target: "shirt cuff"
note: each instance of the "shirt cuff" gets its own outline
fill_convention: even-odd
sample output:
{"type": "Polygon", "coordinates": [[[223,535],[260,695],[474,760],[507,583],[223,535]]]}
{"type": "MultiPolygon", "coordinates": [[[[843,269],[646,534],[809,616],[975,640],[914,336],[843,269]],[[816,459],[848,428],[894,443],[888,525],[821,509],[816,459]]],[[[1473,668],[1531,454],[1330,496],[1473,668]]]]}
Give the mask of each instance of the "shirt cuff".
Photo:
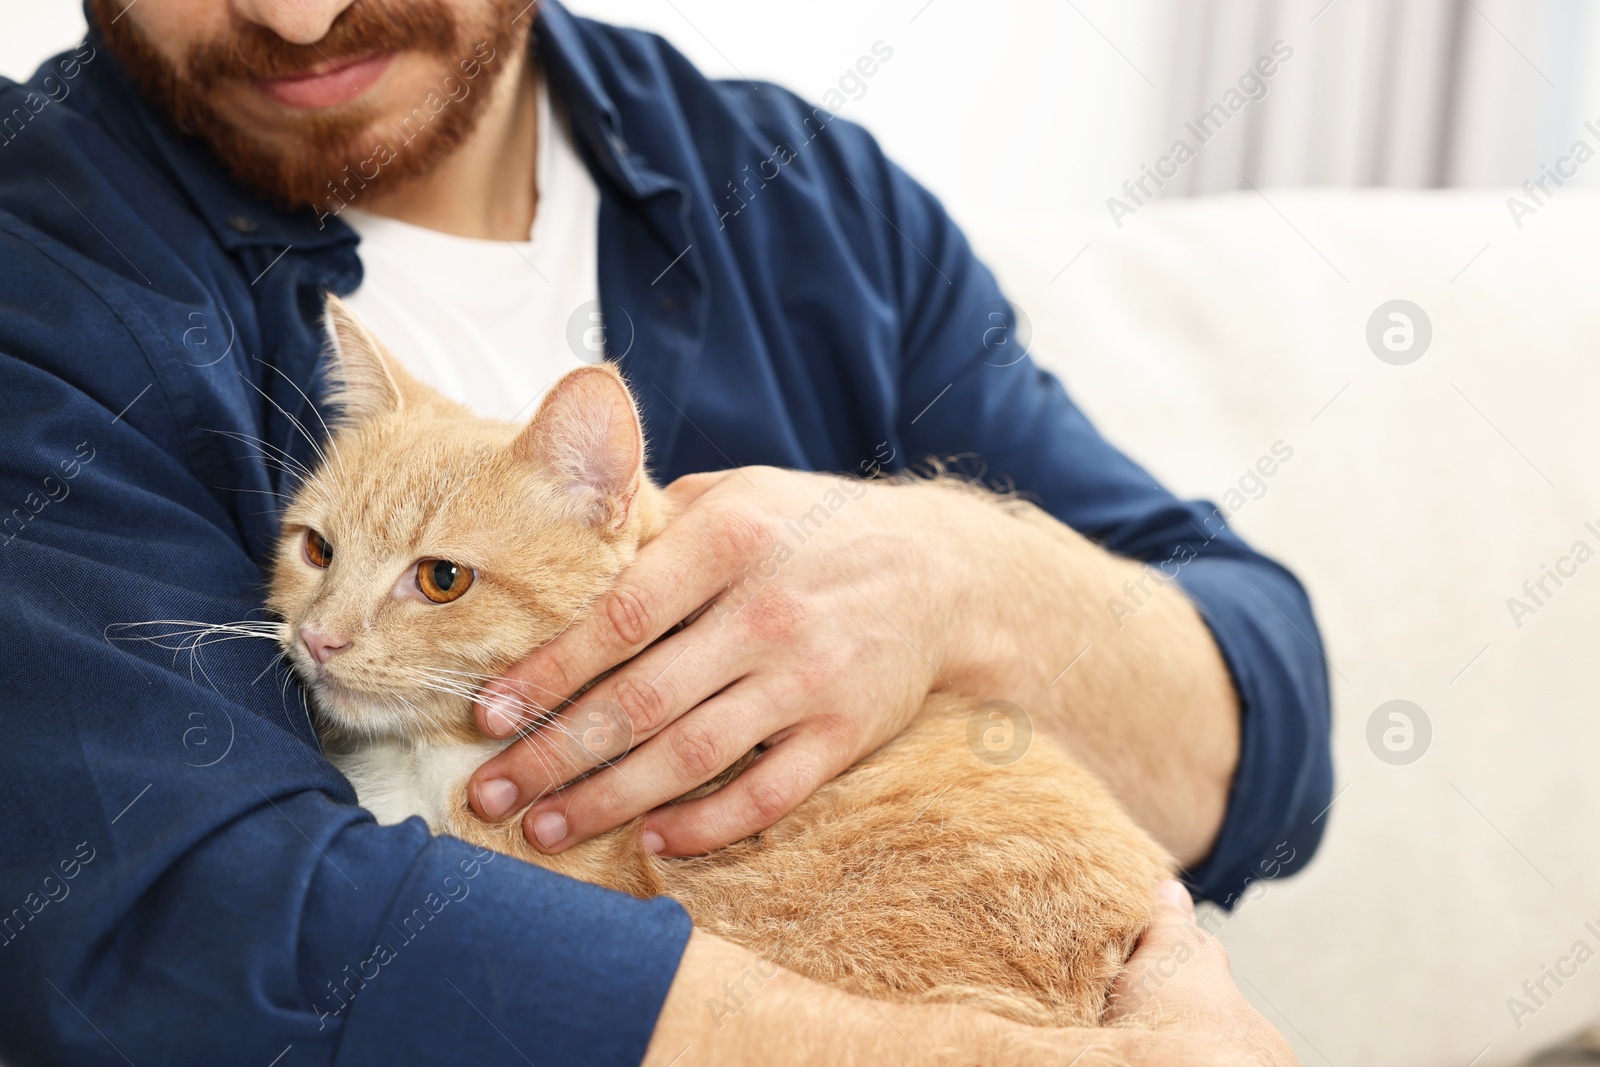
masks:
{"type": "Polygon", "coordinates": [[[1321,841],[1332,789],[1327,665],[1307,594],[1290,573],[1265,558],[1251,554],[1244,558],[1204,556],[1190,560],[1178,573],[1178,580],[1210,629],[1231,675],[1241,708],[1240,752],[1224,820],[1211,856],[1183,874],[1195,895],[1232,910],[1253,883],[1293,873],[1307,862],[1321,841]]]}

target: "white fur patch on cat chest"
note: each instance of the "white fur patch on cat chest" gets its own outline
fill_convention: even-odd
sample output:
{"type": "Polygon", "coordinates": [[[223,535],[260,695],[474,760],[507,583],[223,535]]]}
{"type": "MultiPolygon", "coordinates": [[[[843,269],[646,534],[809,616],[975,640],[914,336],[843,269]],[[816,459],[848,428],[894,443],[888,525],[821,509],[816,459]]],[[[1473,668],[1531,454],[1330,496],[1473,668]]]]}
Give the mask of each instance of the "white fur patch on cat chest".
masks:
{"type": "Polygon", "coordinates": [[[393,825],[419,815],[434,833],[439,833],[454,799],[462,795],[468,780],[480,765],[507,747],[504,741],[432,744],[389,739],[368,744],[358,753],[330,753],[330,759],[353,784],[359,804],[373,814],[379,825],[393,825]]]}

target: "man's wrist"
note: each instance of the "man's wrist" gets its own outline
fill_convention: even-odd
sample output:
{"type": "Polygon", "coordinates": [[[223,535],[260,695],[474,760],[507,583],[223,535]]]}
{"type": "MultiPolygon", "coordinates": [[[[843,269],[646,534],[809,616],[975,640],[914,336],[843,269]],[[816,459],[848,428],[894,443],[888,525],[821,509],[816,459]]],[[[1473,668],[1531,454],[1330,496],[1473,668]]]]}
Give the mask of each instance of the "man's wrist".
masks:
{"type": "Polygon", "coordinates": [[[1026,503],[1006,501],[974,487],[940,481],[903,487],[924,497],[918,515],[935,536],[925,538],[928,554],[917,563],[922,573],[917,580],[932,583],[935,610],[928,613],[938,632],[929,635],[928,654],[938,666],[943,684],[974,698],[1034,699],[1048,686],[1048,667],[1062,650],[1058,648],[1074,616],[1084,616],[1094,602],[1091,571],[1104,570],[1104,561],[1087,540],[1026,503]]]}
{"type": "Polygon", "coordinates": [[[926,628],[943,628],[929,637],[925,652],[939,667],[938,683],[965,697],[1013,701],[1031,718],[1036,729],[1053,736],[1106,782],[1144,828],[1188,866],[1210,854],[1222,822],[1239,751],[1239,709],[1231,677],[1207,625],[1176,582],[1156,583],[1148,566],[1114,555],[1029,503],[1000,501],[948,483],[927,483],[913,489],[941,495],[915,511],[922,529],[938,531],[916,565],[927,572],[939,604],[927,613],[926,628]]]}

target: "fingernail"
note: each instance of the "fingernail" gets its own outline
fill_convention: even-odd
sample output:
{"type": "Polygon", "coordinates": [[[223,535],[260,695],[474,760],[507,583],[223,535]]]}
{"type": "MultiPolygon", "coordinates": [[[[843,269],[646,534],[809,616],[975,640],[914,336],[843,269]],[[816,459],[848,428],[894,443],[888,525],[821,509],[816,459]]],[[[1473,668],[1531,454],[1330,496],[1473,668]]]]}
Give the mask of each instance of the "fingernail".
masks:
{"type": "Polygon", "coordinates": [[[522,722],[521,706],[515,698],[504,691],[494,691],[483,695],[486,728],[491,736],[499,738],[508,737],[517,732],[522,722]]]}
{"type": "Polygon", "coordinates": [[[533,832],[541,847],[549,849],[558,844],[567,836],[568,828],[565,818],[559,812],[547,811],[536,815],[532,822],[533,832]]]}
{"type": "Polygon", "coordinates": [[[650,830],[643,830],[641,837],[641,845],[648,853],[659,854],[664,851],[665,845],[663,837],[657,832],[650,830]]]}
{"type": "Polygon", "coordinates": [[[477,795],[481,811],[488,819],[498,819],[511,810],[517,799],[518,791],[514,783],[504,779],[490,779],[480,783],[477,788],[477,795]]]}
{"type": "Polygon", "coordinates": [[[1192,897],[1181,883],[1175,880],[1165,880],[1157,885],[1157,896],[1191,915],[1195,912],[1192,897]]]}

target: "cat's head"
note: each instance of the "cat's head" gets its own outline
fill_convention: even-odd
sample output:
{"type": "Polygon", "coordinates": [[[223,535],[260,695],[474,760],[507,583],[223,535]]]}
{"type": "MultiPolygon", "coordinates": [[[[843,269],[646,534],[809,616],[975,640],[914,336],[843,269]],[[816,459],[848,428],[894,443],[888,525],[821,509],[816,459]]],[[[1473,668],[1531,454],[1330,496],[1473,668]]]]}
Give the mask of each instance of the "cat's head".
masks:
{"type": "Polygon", "coordinates": [[[490,678],[563,630],[609,587],[659,520],[656,492],[643,470],[643,440],[635,404],[621,376],[608,365],[582,367],[559,379],[526,426],[480,418],[411,378],[343,303],[330,297],[326,318],[337,419],[318,468],[299,486],[284,513],[267,606],[283,620],[281,644],[316,705],[324,732],[361,737],[469,731],[471,697],[490,678]]]}

